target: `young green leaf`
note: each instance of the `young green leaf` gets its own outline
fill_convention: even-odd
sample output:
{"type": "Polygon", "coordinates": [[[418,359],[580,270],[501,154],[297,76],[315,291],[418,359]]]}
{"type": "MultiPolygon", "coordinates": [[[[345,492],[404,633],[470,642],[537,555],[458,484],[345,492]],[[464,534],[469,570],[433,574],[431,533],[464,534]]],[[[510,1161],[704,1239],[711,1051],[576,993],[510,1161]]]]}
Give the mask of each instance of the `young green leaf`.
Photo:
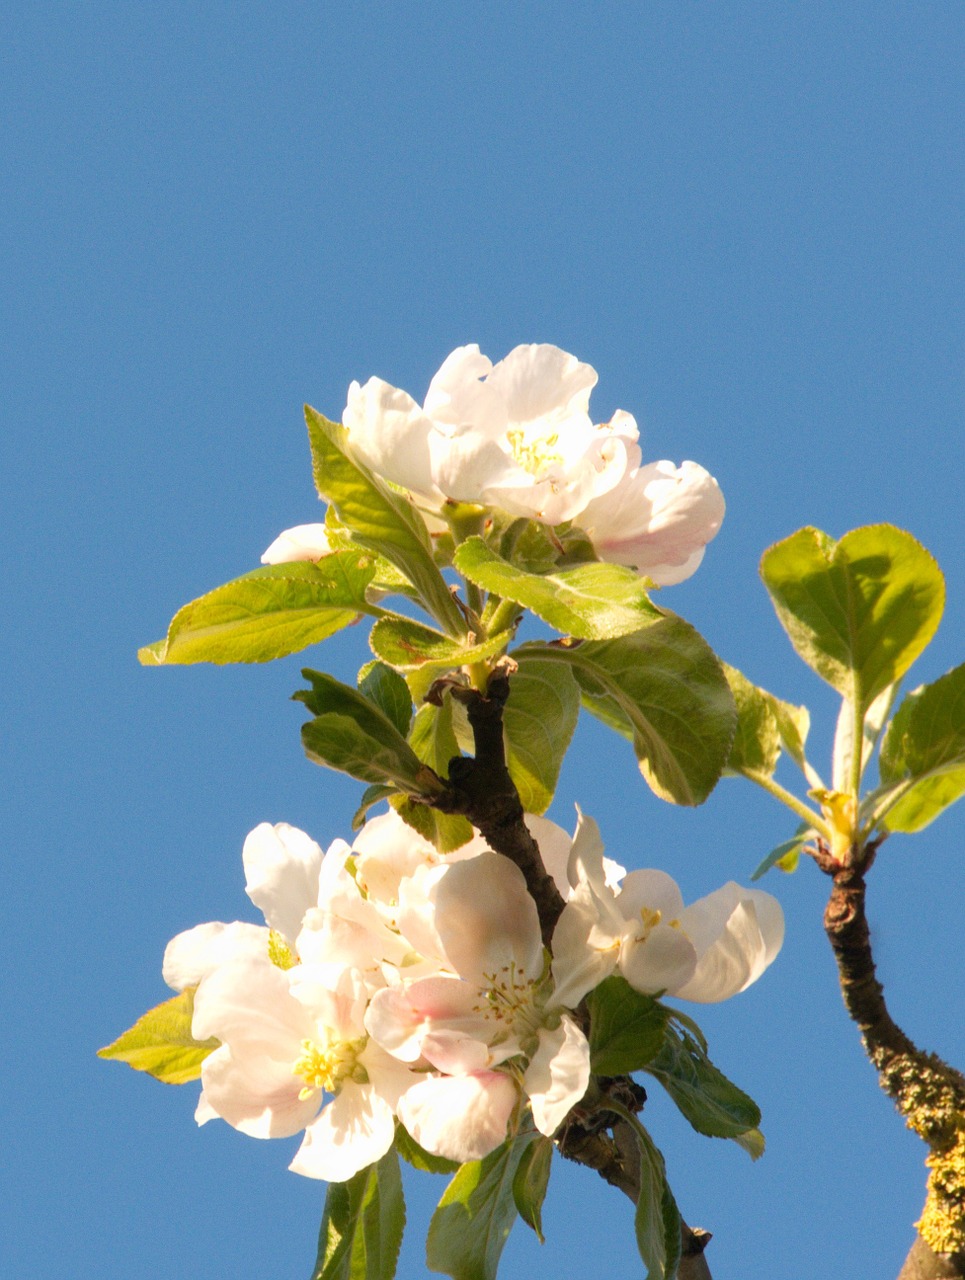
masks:
{"type": "Polygon", "coordinates": [[[965,793],[965,667],[964,663],[929,685],[918,688],[905,698],[887,729],[881,747],[880,770],[883,789],[874,797],[875,809],[890,831],[913,832],[923,829],[946,808],[965,793]]]}
{"type": "Polygon", "coordinates": [[[390,667],[378,660],[365,665],[359,673],[358,684],[360,693],[382,711],[403,737],[408,734],[412,716],[412,702],[408,687],[403,677],[390,667]]]}
{"type": "Polygon", "coordinates": [[[346,1182],[329,1184],[319,1236],[318,1254],[311,1280],[394,1280],[405,1224],[405,1208],[401,1178],[396,1151],[390,1150],[379,1162],[361,1170],[346,1182]]]}
{"type": "Polygon", "coordinates": [[[457,1280],[495,1280],[500,1255],[517,1214],[513,1191],[513,1182],[521,1157],[534,1136],[530,1132],[509,1140],[483,1159],[462,1165],[443,1195],[432,1219],[427,1240],[427,1263],[430,1270],[442,1272],[457,1280]]]}
{"type": "Polygon", "coordinates": [[[671,1013],[653,998],[638,992],[622,977],[614,975],[601,982],[589,996],[591,1068],[594,1074],[608,1076],[625,1075],[641,1069],[661,1051],[671,1013]]]}
{"type": "Polygon", "coordinates": [[[407,497],[392,490],[350,455],[346,430],[306,406],[305,413],[312,453],[315,482],[321,496],[334,507],[338,520],[350,531],[353,541],[393,563],[412,584],[426,608],[449,633],[459,635],[464,629],[464,622],[445,581],[433,558],[428,531],[420,514],[407,497]]]}
{"type": "Polygon", "coordinates": [[[381,709],[362,694],[324,673],[304,668],[302,674],[311,684],[311,689],[298,691],[292,698],[304,703],[316,716],[302,727],[303,746],[310,759],[369,783],[390,784],[409,793],[424,794],[439,790],[441,785],[431,770],[426,768],[392,722],[381,709]]]}
{"type": "Polygon", "coordinates": [[[146,1072],[164,1083],[181,1084],[200,1078],[202,1061],[220,1044],[215,1038],[201,1042],[194,1039],[191,1032],[195,988],[191,987],[142,1015],[133,1026],[110,1045],[97,1051],[100,1058],[123,1061],[136,1070],[146,1072]]]}
{"type": "Polygon", "coordinates": [[[499,633],[478,644],[450,638],[427,626],[406,618],[381,619],[372,629],[369,645],[377,656],[396,670],[406,673],[409,687],[415,697],[420,699],[439,676],[460,667],[484,661],[504,652],[513,638],[510,632],[499,633]]]}
{"type": "Polygon", "coordinates": [[[837,542],[815,528],[803,528],[764,553],[760,571],[780,620],[800,657],[855,707],[860,718],[882,691],[899,679],[930,641],[941,617],[944,599],[944,579],[932,556],[909,534],[890,525],[872,525],[853,530],[837,542]]]}
{"type": "MultiPolygon", "coordinates": [[[[453,729],[453,701],[446,693],[440,705],[426,704],[419,709],[413,723],[409,741],[417,756],[440,777],[447,778],[449,763],[452,758],[461,754],[453,729]]],[[[464,845],[472,838],[473,830],[468,820],[462,816],[444,814],[430,807],[414,803],[406,797],[400,797],[392,803],[405,821],[443,852],[450,852],[464,845]]]]}
{"type": "Polygon", "coordinates": [[[545,1242],[542,1227],[542,1206],[547,1192],[554,1146],[550,1138],[540,1136],[529,1144],[522,1155],[513,1180],[513,1198],[520,1217],[536,1234],[541,1244],[545,1242]]]}
{"type": "Polygon", "coordinates": [[[339,551],[315,563],[305,562],[265,566],[218,588],[181,608],[172,620],[165,639],[138,651],[143,665],[259,663],[282,657],[325,639],[355,621],[364,612],[372,612],[364,594],[375,573],[375,557],[363,551],[339,551]]]}
{"type": "Polygon", "coordinates": [[[541,574],[531,573],[504,559],[480,538],[474,537],[463,543],[456,551],[453,563],[460,573],[485,590],[524,606],[558,631],[578,638],[604,640],[634,632],[663,617],[663,612],[653,605],[639,576],[627,567],[599,562],[584,564],[541,574]]]}
{"type": "Polygon", "coordinates": [[[411,1166],[419,1171],[437,1174],[453,1174],[461,1167],[458,1162],[428,1152],[411,1136],[401,1123],[396,1121],[395,1147],[399,1155],[411,1166]]]}
{"type": "Polygon", "coordinates": [[[664,1160],[646,1130],[637,1122],[633,1126],[641,1157],[640,1188],[635,1216],[635,1230],[639,1254],[647,1269],[647,1280],[673,1280],[677,1273],[681,1250],[681,1218],[667,1181],[664,1160]]]}
{"type": "Polygon", "coordinates": [[[757,774],[769,778],[773,775],[780,753],[781,739],[776,712],[771,697],[755,686],[735,668],[722,664],[723,669],[735,701],[737,712],[737,727],[727,765],[728,772],[757,774]]]}
{"type": "Polygon", "coordinates": [[[758,880],[769,870],[775,866],[788,873],[795,871],[805,845],[814,839],[817,833],[811,828],[802,824],[795,835],[790,840],[783,842],[770,851],[751,875],[752,882],[758,880]]]}
{"type": "Polygon", "coordinates": [[[735,704],[719,662],[705,641],[688,623],[669,614],[645,629],[615,640],[574,645],[526,645],[512,655],[517,658],[530,653],[571,666],[584,689],[584,705],[605,722],[629,725],[640,771],[656,795],[675,804],[697,805],[707,798],[727,762],[736,725],[735,704]]]}
{"type": "Polygon", "coordinates": [[[539,656],[519,653],[517,669],[510,680],[510,695],[505,707],[503,720],[506,740],[508,768],[526,813],[542,814],[549,807],[554,795],[563,759],[571,741],[578,719],[580,704],[579,689],[571,672],[559,663],[542,660],[539,656]]]}
{"type": "Polygon", "coordinates": [[[689,1033],[670,1026],[666,1032],[664,1044],[659,1053],[643,1068],[663,1085],[679,1109],[695,1130],[705,1135],[735,1139],[755,1158],[763,1152],[763,1138],[758,1131],[761,1115],[756,1103],[728,1079],[710,1060],[702,1048],[689,1033]]]}

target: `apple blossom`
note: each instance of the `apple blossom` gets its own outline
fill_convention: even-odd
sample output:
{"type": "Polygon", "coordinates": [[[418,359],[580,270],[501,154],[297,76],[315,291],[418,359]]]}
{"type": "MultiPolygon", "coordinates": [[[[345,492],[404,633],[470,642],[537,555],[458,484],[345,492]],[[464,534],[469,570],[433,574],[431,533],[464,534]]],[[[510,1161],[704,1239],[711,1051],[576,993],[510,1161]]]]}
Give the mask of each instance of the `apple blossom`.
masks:
{"type": "Polygon", "coordinates": [[[552,938],[554,972],[560,998],[572,1004],[611,973],[618,970],[634,988],[647,994],[665,993],[697,1002],[717,1002],[735,995],[756,981],[776,956],[783,942],[784,922],[780,904],[769,894],[730,883],[686,907],[677,885],[667,873],[651,869],[628,872],[618,892],[606,883],[599,832],[593,820],[581,814],[569,862],[570,895],[552,938]]]}
{"type": "Polygon", "coordinates": [[[296,526],[283,531],[270,545],[262,555],[261,562],[269,565],[301,561],[316,561],[331,553],[327,527],[324,523],[311,523],[296,526]]]}
{"type": "Polygon", "coordinates": [[[631,464],[617,486],[595,498],[573,519],[587,533],[598,556],[603,560],[631,566],[658,586],[675,585],[693,574],[703,559],[705,545],[718,533],[726,508],[717,481],[704,468],[689,460],[678,467],[666,460],[641,465],[639,446],[633,443],[631,464]]]}
{"type": "Polygon", "coordinates": [[[553,525],[569,519],[619,482],[627,466],[627,415],[617,415],[612,423],[595,426],[588,414],[589,395],[598,378],[592,367],[550,344],[519,345],[495,366],[474,343],[454,350],[433,378],[422,408],[411,396],[376,377],[350,387],[343,419],[352,451],[377,474],[409,491],[417,501],[437,511],[447,500],[486,506],[553,525]]]}

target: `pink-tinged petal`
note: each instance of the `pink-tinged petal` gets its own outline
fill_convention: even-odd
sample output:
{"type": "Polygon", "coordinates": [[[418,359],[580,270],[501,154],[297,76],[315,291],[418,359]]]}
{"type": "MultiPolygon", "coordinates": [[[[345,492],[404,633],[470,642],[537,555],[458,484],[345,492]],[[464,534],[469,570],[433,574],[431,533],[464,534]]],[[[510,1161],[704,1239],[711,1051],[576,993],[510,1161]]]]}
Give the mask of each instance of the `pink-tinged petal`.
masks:
{"type": "Polygon", "coordinates": [[[378,1161],[390,1148],[394,1139],[394,1117],[391,1107],[370,1084],[361,1085],[349,1080],[342,1085],[337,1096],[322,1109],[314,1120],[306,1127],[304,1139],[289,1168],[298,1174],[331,1182],[343,1182],[368,1165],[378,1161]]]}
{"type": "Polygon", "coordinates": [[[678,995],[680,987],[693,977],[697,964],[697,952],[693,944],[682,929],[659,923],[647,929],[642,926],[640,935],[629,930],[621,943],[619,969],[630,985],[642,993],[652,995],[664,991],[678,995]]]}
{"type": "Polygon", "coordinates": [[[760,976],[776,956],[783,942],[784,926],[783,913],[775,898],[761,891],[744,889],[732,882],[685,910],[681,924],[694,940],[699,954],[698,964],[692,980],[673,993],[681,998],[703,1003],[721,1001],[744,990],[760,976]]]}
{"type": "Polygon", "coordinates": [[[432,501],[442,501],[443,495],[436,489],[431,476],[428,442],[432,427],[431,420],[408,394],[377,378],[370,378],[363,387],[356,382],[351,384],[343,417],[351,450],[377,475],[432,501]]]}
{"type": "Polygon", "coordinates": [[[452,1077],[446,1076],[429,1077],[407,1091],[399,1101],[398,1116],[413,1138],[430,1153],[461,1162],[482,1159],[506,1139],[508,1125],[518,1099],[517,1085],[507,1076],[498,1072],[483,1072],[472,1075],[452,1077]]]}
{"type": "Polygon", "coordinates": [[[590,1076],[590,1050],[586,1037],[571,1019],[564,1017],[560,1027],[554,1031],[544,1029],[539,1032],[539,1046],[526,1071],[523,1082],[524,1092],[528,1095],[535,1125],[540,1132],[551,1138],[569,1112],[582,1098],[586,1091],[590,1076]]]}
{"type": "Polygon", "coordinates": [[[205,1108],[195,1113],[199,1124],[211,1118],[212,1112],[240,1131],[257,1138],[288,1137],[304,1128],[317,1111],[322,1095],[318,1092],[305,1099],[299,1097],[303,1082],[291,1073],[291,1059],[281,1061],[265,1054],[255,1055],[244,1053],[236,1057],[229,1046],[223,1045],[204,1060],[201,1071],[205,1108]]]}
{"type": "Polygon", "coordinates": [[[439,1029],[477,1039],[485,1039],[492,1029],[480,1012],[481,995],[478,989],[457,978],[437,977],[384,989],[374,994],[365,1016],[365,1026],[369,1033],[387,1051],[404,1062],[415,1062],[422,1056],[424,1039],[439,1029]]]}
{"type": "Polygon", "coordinates": [[[269,933],[265,927],[241,922],[227,923],[211,922],[197,926],[178,935],[169,943],[165,951],[162,971],[165,982],[178,992],[190,986],[196,986],[212,971],[234,959],[246,959],[270,963],[268,951],[269,933]]]}
{"type": "Polygon", "coordinates": [[[575,519],[589,534],[600,558],[633,567],[659,585],[674,585],[690,575],[699,565],[705,545],[717,534],[725,514],[725,503],[716,480],[704,468],[688,460],[679,467],[662,460],[628,472],[620,483],[592,502],[575,519]]]}
{"type": "Polygon", "coordinates": [[[304,832],[286,823],[272,824],[262,823],[249,833],[243,846],[243,861],[246,877],[246,891],[250,899],[263,913],[268,924],[293,944],[297,938],[305,913],[318,902],[319,878],[323,855],[320,846],[304,832]]]}
{"type": "Polygon", "coordinates": [[[324,523],[310,523],[296,526],[283,531],[270,545],[261,557],[261,563],[270,565],[302,561],[316,561],[331,553],[332,549],[329,541],[327,528],[324,523]]]}

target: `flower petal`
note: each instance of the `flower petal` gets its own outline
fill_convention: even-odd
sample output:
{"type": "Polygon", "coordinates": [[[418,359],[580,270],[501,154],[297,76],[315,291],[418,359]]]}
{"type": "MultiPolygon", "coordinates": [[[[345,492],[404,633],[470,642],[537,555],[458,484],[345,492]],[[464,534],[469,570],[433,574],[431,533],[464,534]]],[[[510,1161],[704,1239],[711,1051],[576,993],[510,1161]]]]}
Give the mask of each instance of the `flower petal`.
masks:
{"type": "Polygon", "coordinates": [[[319,878],[323,855],[320,846],[303,831],[286,823],[271,825],[265,821],[248,834],[243,847],[243,861],[246,877],[246,892],[253,903],[261,909],[269,926],[283,935],[289,942],[294,943],[297,938],[305,913],[318,902],[319,878]]]}
{"type": "Polygon", "coordinates": [[[377,1161],[389,1150],[394,1139],[394,1116],[391,1108],[371,1084],[359,1084],[347,1079],[335,1098],[325,1106],[306,1128],[304,1139],[289,1168],[298,1174],[331,1182],[343,1182],[360,1170],[377,1161]]]}
{"type": "Polygon", "coordinates": [[[590,1075],[590,1049],[585,1035],[570,1018],[564,1017],[559,1028],[553,1032],[545,1028],[539,1032],[539,1046],[525,1073],[523,1087],[529,1098],[535,1124],[541,1133],[551,1138],[572,1108],[578,1103],[586,1091],[590,1075]]]}
{"type": "Polygon", "coordinates": [[[327,527],[323,522],[298,525],[283,531],[270,545],[261,557],[261,563],[270,565],[301,561],[316,561],[331,553],[332,549],[329,541],[327,527]]]}
{"type": "Polygon", "coordinates": [[[518,1099],[517,1085],[505,1074],[490,1071],[464,1076],[435,1076],[427,1078],[407,1091],[399,1101],[398,1115],[406,1129],[417,1142],[429,1152],[462,1163],[483,1158],[506,1140],[508,1124],[518,1099]]]}
{"type": "Polygon", "coordinates": [[[699,960],[692,980],[674,992],[678,997],[699,1002],[717,1002],[738,993],[756,981],[777,955],[783,942],[784,930],[783,912],[777,900],[763,891],[743,888],[732,881],[720,889],[686,908],[681,918],[682,927],[696,944],[699,960]]]}
{"type": "Polygon", "coordinates": [[[165,951],[162,970],[164,981],[175,990],[180,991],[190,986],[196,986],[212,971],[231,960],[243,958],[269,963],[269,931],[263,926],[240,922],[229,923],[209,922],[180,933],[169,942],[165,951]]]}

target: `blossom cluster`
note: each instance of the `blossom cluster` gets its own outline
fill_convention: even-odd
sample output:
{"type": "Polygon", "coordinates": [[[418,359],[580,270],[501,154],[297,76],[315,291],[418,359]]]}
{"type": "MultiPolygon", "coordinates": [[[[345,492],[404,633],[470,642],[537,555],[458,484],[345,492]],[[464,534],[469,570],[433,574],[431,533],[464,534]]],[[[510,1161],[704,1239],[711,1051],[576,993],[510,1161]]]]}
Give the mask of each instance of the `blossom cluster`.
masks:
{"type": "Polygon", "coordinates": [[[546,865],[566,901],[549,950],[543,946],[537,910],[518,868],[477,836],[455,853],[442,855],[391,811],[369,821],[352,846],[338,839],[324,852],[306,833],[285,824],[261,824],[247,837],[243,852],[247,894],[264,915],[265,925],[208,923],[176,936],[165,951],[164,978],[176,990],[195,989],[192,1034],[220,1044],[203,1062],[198,1123],[219,1117],[255,1138],[305,1135],[290,1168],[306,1176],[341,1182],[383,1156],[394,1142],[396,1121],[429,1153],[462,1162],[482,1157],[500,1145],[529,1115],[538,1131],[551,1137],[588,1088],[591,1059],[580,1002],[601,980],[617,972],[639,991],[701,1001],[720,1001],[753,983],[774,958],[784,937],[781,908],[769,894],[729,884],[687,907],[671,877],[654,869],[628,873],[605,857],[596,824],[581,815],[574,838],[546,818],[526,817],[546,865]]]}
{"type": "MultiPolygon", "coordinates": [[[[555,526],[571,522],[586,532],[599,559],[633,567],[657,586],[673,585],[692,575],[724,518],[724,501],[716,480],[696,462],[643,461],[637,424],[631,414],[619,409],[606,424],[594,424],[589,413],[589,396],[598,379],[592,367],[549,343],[520,345],[495,365],[472,343],[452,352],[432,379],[422,407],[405,392],[376,377],[350,386],[343,421],[351,451],[378,476],[405,490],[430,517],[443,515],[447,504],[466,503],[555,526]]],[[[329,550],[324,524],[287,529],[265,553],[265,563],[316,558],[329,550]]]]}

